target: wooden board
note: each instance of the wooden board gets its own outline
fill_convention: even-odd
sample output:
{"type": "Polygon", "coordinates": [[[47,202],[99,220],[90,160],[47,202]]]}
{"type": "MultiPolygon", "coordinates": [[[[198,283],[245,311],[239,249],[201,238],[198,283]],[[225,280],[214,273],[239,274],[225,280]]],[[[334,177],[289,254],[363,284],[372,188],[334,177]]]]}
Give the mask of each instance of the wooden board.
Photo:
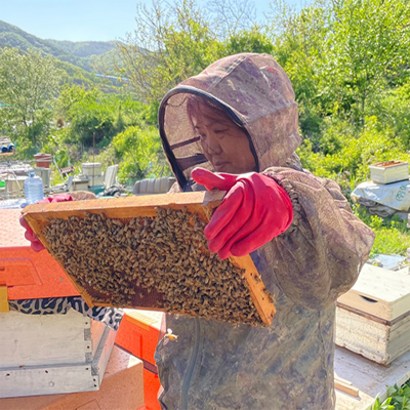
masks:
{"type": "Polygon", "coordinates": [[[407,269],[399,271],[393,271],[378,267],[369,264],[365,264],[362,269],[358,279],[354,286],[349,291],[338,298],[337,305],[343,308],[370,315],[388,322],[392,322],[410,311],[410,276],[407,269]]]}
{"type": "MultiPolygon", "coordinates": [[[[129,220],[135,218],[156,218],[159,209],[183,210],[189,213],[198,215],[201,220],[208,221],[213,209],[219,205],[224,193],[220,192],[194,192],[186,193],[138,196],[122,198],[115,198],[45,204],[36,204],[26,207],[22,212],[26,220],[48,250],[52,249],[51,244],[47,242],[43,229],[49,224],[51,220],[60,219],[66,220],[71,217],[85,218],[91,214],[98,214],[110,219],[129,220]]],[[[250,256],[246,256],[230,258],[230,263],[242,270],[243,279],[250,295],[250,301],[254,306],[262,324],[269,325],[276,311],[271,297],[268,293],[250,256]]],[[[151,296],[143,293],[143,289],[139,288],[131,303],[120,307],[158,310],[162,309],[153,303],[162,297],[155,289],[149,291],[151,296]]],[[[79,283],[78,278],[69,275],[88,304],[93,305],[105,306],[109,304],[100,301],[93,290],[79,283]]],[[[63,261],[59,260],[60,264],[64,265],[63,261]]],[[[189,243],[191,238],[186,238],[189,243]]]]}
{"type": "Polygon", "coordinates": [[[387,388],[396,384],[400,386],[410,378],[410,370],[408,365],[410,360],[410,352],[406,353],[395,360],[388,367],[380,365],[340,347],[336,347],[334,364],[336,395],[336,410],[370,410],[372,405],[378,396],[382,403],[387,394],[387,388]],[[345,385],[349,387],[341,386],[340,380],[343,380],[345,385]]]}

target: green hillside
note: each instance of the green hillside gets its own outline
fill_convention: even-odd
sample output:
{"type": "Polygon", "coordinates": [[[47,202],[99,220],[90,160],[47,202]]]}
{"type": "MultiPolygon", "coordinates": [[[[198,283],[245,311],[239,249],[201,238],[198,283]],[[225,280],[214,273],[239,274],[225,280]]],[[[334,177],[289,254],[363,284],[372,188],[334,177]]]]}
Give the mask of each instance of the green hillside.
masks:
{"type": "Polygon", "coordinates": [[[82,57],[86,58],[95,55],[100,55],[110,51],[115,48],[115,42],[113,41],[106,42],[98,41],[92,41],[76,42],[68,41],[48,40],[44,40],[48,43],[66,52],[74,55],[78,57],[82,57]]]}
{"type": "Polygon", "coordinates": [[[30,49],[34,49],[53,56],[62,61],[76,66],[84,70],[102,75],[115,75],[115,69],[118,58],[115,41],[102,42],[98,41],[80,42],[62,41],[42,39],[28,33],[15,26],[0,20],[0,48],[7,47],[17,48],[24,51],[30,49]]]}

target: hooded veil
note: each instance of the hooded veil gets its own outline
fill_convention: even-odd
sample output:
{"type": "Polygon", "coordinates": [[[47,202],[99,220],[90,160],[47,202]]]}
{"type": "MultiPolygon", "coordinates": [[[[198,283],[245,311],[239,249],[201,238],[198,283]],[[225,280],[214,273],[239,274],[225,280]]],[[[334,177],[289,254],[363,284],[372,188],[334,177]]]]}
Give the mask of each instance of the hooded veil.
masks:
{"type": "Polygon", "coordinates": [[[167,93],[162,100],[159,111],[159,128],[164,149],[180,187],[185,188],[192,169],[197,165],[212,170],[212,166],[203,155],[197,134],[190,119],[189,110],[189,98],[193,95],[201,96],[226,113],[232,121],[244,130],[249,140],[251,149],[257,164],[257,171],[262,171],[270,166],[284,166],[288,161],[295,162],[294,152],[301,140],[298,130],[298,113],[293,88],[287,75],[271,56],[267,54],[243,53],[223,58],[214,63],[201,73],[184,81],[167,93]]]}

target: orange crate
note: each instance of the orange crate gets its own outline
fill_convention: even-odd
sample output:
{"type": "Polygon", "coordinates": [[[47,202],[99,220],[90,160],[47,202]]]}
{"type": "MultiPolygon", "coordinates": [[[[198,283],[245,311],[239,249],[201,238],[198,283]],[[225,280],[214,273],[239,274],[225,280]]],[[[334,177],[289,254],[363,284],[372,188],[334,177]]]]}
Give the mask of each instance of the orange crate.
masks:
{"type": "Polygon", "coordinates": [[[157,397],[160,386],[160,382],[157,373],[154,357],[155,349],[160,336],[163,316],[161,312],[126,309],[118,331],[115,344],[144,361],[144,384],[145,410],[159,410],[160,406],[157,397]]]}
{"type": "Polygon", "coordinates": [[[19,224],[19,218],[22,212],[18,209],[5,209],[0,211],[0,219],[1,223],[0,236],[0,283],[6,284],[8,291],[8,300],[15,300],[57,297],[79,296],[79,293],[57,261],[45,250],[38,252],[33,251],[30,247],[30,242],[24,238],[25,229],[19,224]]]}
{"type": "Polygon", "coordinates": [[[158,375],[144,368],[144,388],[145,406],[146,410],[160,410],[160,405],[157,398],[158,396],[158,392],[160,388],[160,383],[158,375]]]}
{"type": "Polygon", "coordinates": [[[136,310],[126,309],[118,331],[115,343],[132,354],[150,364],[155,366],[154,354],[156,346],[160,337],[160,332],[163,314],[160,312],[136,310]]]}

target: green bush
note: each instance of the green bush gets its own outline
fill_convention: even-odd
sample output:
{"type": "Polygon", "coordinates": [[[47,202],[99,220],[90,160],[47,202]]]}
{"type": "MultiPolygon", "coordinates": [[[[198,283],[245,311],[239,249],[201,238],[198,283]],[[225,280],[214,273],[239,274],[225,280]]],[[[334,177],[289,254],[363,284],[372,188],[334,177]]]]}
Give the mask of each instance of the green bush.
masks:
{"type": "Polygon", "coordinates": [[[127,127],[125,131],[115,136],[112,142],[116,157],[120,164],[118,176],[120,182],[126,184],[131,184],[133,181],[147,177],[152,177],[169,174],[169,171],[163,155],[158,131],[155,127],[147,127],[143,129],[137,126],[127,127]]]}
{"type": "Polygon", "coordinates": [[[342,187],[345,192],[351,190],[359,183],[369,179],[369,165],[373,163],[388,160],[410,160],[410,155],[405,149],[400,138],[395,137],[394,132],[389,128],[382,125],[377,117],[372,116],[365,119],[365,124],[363,128],[356,128],[345,121],[336,119],[324,121],[323,126],[323,134],[319,144],[319,150],[315,152],[312,141],[305,139],[302,145],[298,150],[303,166],[319,176],[335,179],[342,187]]]}
{"type": "Polygon", "coordinates": [[[410,381],[408,381],[400,387],[396,385],[389,387],[387,391],[387,398],[382,403],[377,397],[370,410],[410,410],[410,381]]]}
{"type": "Polygon", "coordinates": [[[410,248],[410,236],[408,233],[407,222],[395,216],[384,218],[374,215],[370,215],[365,208],[354,204],[353,209],[354,213],[374,231],[375,235],[375,241],[370,255],[383,254],[396,254],[405,256],[408,248],[410,248]]]}

